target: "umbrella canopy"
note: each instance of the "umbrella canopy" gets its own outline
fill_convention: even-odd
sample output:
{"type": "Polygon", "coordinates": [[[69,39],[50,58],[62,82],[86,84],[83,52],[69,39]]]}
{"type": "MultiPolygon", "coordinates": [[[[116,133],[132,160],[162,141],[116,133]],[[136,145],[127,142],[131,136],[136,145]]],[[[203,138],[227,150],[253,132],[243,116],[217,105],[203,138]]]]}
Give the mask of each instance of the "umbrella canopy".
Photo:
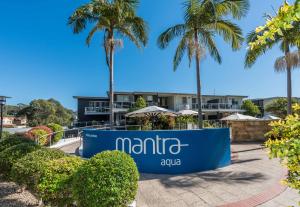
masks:
{"type": "Polygon", "coordinates": [[[127,115],[124,116],[129,117],[154,117],[160,115],[172,116],[176,116],[178,115],[174,112],[170,110],[156,106],[150,106],[125,114],[127,115]]]}
{"type": "Polygon", "coordinates": [[[239,120],[258,120],[258,118],[257,118],[250,116],[237,113],[233,114],[229,116],[225,117],[220,120],[224,121],[239,120]]]}
{"type": "Polygon", "coordinates": [[[176,113],[179,115],[185,116],[186,115],[198,115],[198,112],[191,110],[185,109],[187,110],[182,110],[176,113]]]}
{"type": "Polygon", "coordinates": [[[261,119],[266,120],[280,120],[281,118],[268,114],[264,115],[265,116],[261,119]]]}

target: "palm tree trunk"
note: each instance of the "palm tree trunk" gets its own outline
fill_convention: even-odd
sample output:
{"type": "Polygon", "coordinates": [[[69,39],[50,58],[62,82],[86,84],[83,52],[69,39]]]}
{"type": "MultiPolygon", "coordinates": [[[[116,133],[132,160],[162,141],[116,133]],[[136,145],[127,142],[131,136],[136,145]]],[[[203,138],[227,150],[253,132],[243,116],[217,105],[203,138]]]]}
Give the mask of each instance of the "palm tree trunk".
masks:
{"type": "Polygon", "coordinates": [[[110,58],[109,62],[110,78],[109,90],[110,98],[110,104],[109,102],[110,110],[110,128],[113,129],[114,127],[114,39],[113,34],[112,32],[110,39],[110,53],[109,58],[110,58]]]}
{"type": "Polygon", "coordinates": [[[203,128],[203,124],[202,109],[201,91],[201,86],[200,69],[200,50],[199,46],[197,30],[195,33],[196,55],[196,69],[197,87],[197,94],[198,112],[198,128],[201,129],[203,128]]]}
{"type": "Polygon", "coordinates": [[[290,52],[289,46],[287,44],[285,51],[285,55],[287,66],[287,113],[288,115],[292,114],[292,77],[291,79],[292,74],[290,61],[288,57],[290,52]]]}

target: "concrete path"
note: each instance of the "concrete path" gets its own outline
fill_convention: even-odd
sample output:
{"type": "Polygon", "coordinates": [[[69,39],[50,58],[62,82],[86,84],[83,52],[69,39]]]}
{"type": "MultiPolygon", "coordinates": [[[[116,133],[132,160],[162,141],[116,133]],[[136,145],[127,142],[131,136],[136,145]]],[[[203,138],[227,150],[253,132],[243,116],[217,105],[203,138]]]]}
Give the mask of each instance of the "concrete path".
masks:
{"type": "MultiPolygon", "coordinates": [[[[280,184],[280,180],[285,176],[286,170],[282,167],[277,159],[269,160],[267,153],[259,144],[234,144],[232,146],[234,153],[234,160],[232,165],[218,170],[182,175],[164,175],[142,174],[140,178],[137,199],[137,207],[204,207],[225,206],[229,207],[238,206],[248,207],[255,206],[270,207],[297,206],[300,200],[300,196],[297,191],[285,187],[280,184]]],[[[66,152],[74,154],[80,143],[75,143],[67,146],[60,148],[66,152]]]]}

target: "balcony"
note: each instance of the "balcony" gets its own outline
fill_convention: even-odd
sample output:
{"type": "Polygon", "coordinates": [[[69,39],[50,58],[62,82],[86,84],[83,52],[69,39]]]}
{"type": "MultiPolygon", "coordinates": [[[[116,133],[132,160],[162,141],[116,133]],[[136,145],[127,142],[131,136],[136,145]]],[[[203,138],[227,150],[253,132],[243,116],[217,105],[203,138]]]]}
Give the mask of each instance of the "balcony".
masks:
{"type": "MultiPolygon", "coordinates": [[[[202,109],[205,113],[205,111],[209,112],[209,111],[232,112],[239,112],[244,111],[241,109],[241,105],[232,104],[224,103],[203,103],[202,105],[202,109]]],[[[192,104],[192,110],[197,110],[198,108],[198,104],[192,104]]]]}
{"type": "MultiPolygon", "coordinates": [[[[241,110],[241,105],[232,104],[224,103],[204,103],[203,102],[202,107],[203,112],[243,112],[242,108],[241,110]]],[[[109,114],[109,102],[102,102],[99,107],[86,107],[85,110],[85,115],[94,115],[109,114]]],[[[114,105],[114,111],[117,112],[127,112],[130,108],[134,106],[134,102],[115,102],[114,105]]],[[[176,111],[183,110],[189,108],[193,110],[197,110],[198,108],[198,104],[194,104],[190,105],[177,105],[175,108],[176,111]]],[[[159,105],[157,104],[159,103],[151,102],[147,102],[147,106],[159,105]]],[[[160,106],[164,108],[169,108],[169,106],[160,106]]]]}

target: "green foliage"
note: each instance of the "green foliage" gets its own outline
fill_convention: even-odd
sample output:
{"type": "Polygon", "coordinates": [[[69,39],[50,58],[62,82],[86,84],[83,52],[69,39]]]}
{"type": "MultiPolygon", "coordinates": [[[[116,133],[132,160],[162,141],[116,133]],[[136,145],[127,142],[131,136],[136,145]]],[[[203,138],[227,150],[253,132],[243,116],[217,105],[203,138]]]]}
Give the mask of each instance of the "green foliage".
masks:
{"type": "Polygon", "coordinates": [[[52,128],[52,130],[54,134],[54,135],[51,141],[53,143],[51,144],[58,142],[63,136],[63,130],[64,130],[62,126],[58,124],[52,123],[51,123],[47,125],[51,130],[52,128]]]}
{"type": "Polygon", "coordinates": [[[250,100],[245,100],[242,105],[241,108],[241,109],[245,110],[244,114],[256,117],[256,116],[261,114],[261,113],[257,105],[256,105],[250,100]]]}
{"type": "Polygon", "coordinates": [[[5,110],[4,111],[4,116],[14,116],[18,114],[20,110],[21,110],[27,106],[24,104],[18,104],[17,106],[11,105],[6,105],[4,106],[5,110]]]}
{"type": "Polygon", "coordinates": [[[161,115],[157,117],[154,122],[154,129],[163,130],[170,129],[174,129],[175,125],[175,119],[174,117],[161,115]]]}
{"type": "Polygon", "coordinates": [[[273,122],[271,125],[273,129],[265,135],[268,139],[266,145],[269,149],[269,154],[271,158],[280,158],[283,165],[287,167],[289,171],[287,179],[283,182],[287,184],[287,185],[300,191],[300,115],[299,117],[300,111],[300,105],[295,105],[294,109],[298,114],[291,115],[287,116],[285,120],[273,122]]]}
{"type": "MultiPolygon", "coordinates": [[[[271,104],[266,105],[266,109],[265,110],[270,113],[281,118],[285,118],[287,115],[287,99],[285,98],[279,98],[270,103],[271,104]]],[[[296,99],[292,99],[292,104],[298,103],[296,99]]]]}
{"type": "Polygon", "coordinates": [[[2,131],[2,139],[6,139],[10,137],[11,137],[12,134],[6,131],[2,131]]]}
{"type": "Polygon", "coordinates": [[[47,125],[50,123],[55,123],[59,124],[63,126],[67,126],[71,124],[73,120],[73,112],[70,110],[65,108],[57,101],[53,99],[45,100],[40,99],[38,100],[34,100],[26,107],[21,110],[18,114],[18,116],[26,116],[28,120],[28,123],[30,126],[47,125]]]}
{"type": "Polygon", "coordinates": [[[98,207],[126,206],[133,201],[137,192],[139,175],[135,162],[130,156],[125,153],[118,151],[107,151],[96,155],[82,165],[76,174],[74,180],[74,195],[79,206],[98,207]]]}
{"type": "Polygon", "coordinates": [[[184,125],[185,124],[192,123],[196,123],[197,121],[195,116],[189,115],[184,115],[176,117],[176,124],[184,125]]]}
{"type": "Polygon", "coordinates": [[[37,140],[39,145],[44,146],[46,146],[48,143],[48,138],[47,134],[48,135],[46,131],[42,129],[36,129],[31,132],[31,133],[34,138],[34,140],[37,140]]]}
{"type": "Polygon", "coordinates": [[[45,166],[49,161],[67,156],[62,151],[54,149],[46,148],[42,148],[38,150],[30,153],[25,156],[17,161],[18,162],[14,163],[11,171],[11,178],[17,183],[22,186],[25,186],[32,191],[34,191],[37,189],[37,185],[42,173],[45,168],[45,166]]]}
{"type": "Polygon", "coordinates": [[[266,24],[257,28],[256,28],[255,32],[257,33],[257,38],[253,41],[248,43],[251,50],[254,50],[262,46],[264,46],[268,45],[268,41],[270,40],[274,40],[279,37],[284,35],[285,32],[288,32],[294,29],[295,25],[295,24],[300,23],[300,1],[296,0],[295,4],[293,5],[289,5],[286,0],[282,6],[281,6],[276,14],[276,16],[272,17],[268,16],[266,24]]]}
{"type": "Polygon", "coordinates": [[[33,141],[20,137],[15,136],[11,135],[12,136],[6,139],[2,139],[0,142],[0,153],[5,150],[15,145],[17,145],[23,143],[33,143],[33,141]]]}
{"type": "Polygon", "coordinates": [[[146,107],[147,105],[146,101],[145,100],[141,95],[140,97],[138,97],[132,108],[130,108],[128,112],[130,112],[138,110],[146,107]]]}
{"type": "Polygon", "coordinates": [[[174,38],[179,37],[181,38],[173,59],[174,70],[176,70],[180,63],[185,53],[187,53],[190,64],[194,57],[198,58],[203,57],[203,50],[207,49],[212,58],[221,64],[221,57],[215,41],[215,36],[219,35],[226,42],[230,44],[233,50],[236,50],[240,48],[243,40],[241,29],[228,18],[228,16],[232,16],[234,20],[245,16],[249,7],[249,2],[246,0],[211,1],[207,0],[200,1],[190,0],[185,0],[185,10],[184,17],[185,21],[183,24],[179,24],[169,28],[158,37],[158,46],[163,49],[167,47],[174,38]]]}
{"type": "Polygon", "coordinates": [[[8,176],[14,163],[16,163],[18,159],[19,159],[23,157],[27,154],[32,152],[40,148],[41,147],[33,143],[23,143],[21,144],[15,145],[5,150],[0,152],[0,173],[2,173],[6,176],[8,176]]]}
{"type": "MultiPolygon", "coordinates": [[[[71,206],[74,202],[72,194],[72,185],[73,177],[77,170],[84,162],[81,158],[73,156],[64,157],[59,159],[53,160],[46,164],[44,169],[42,175],[41,179],[38,185],[38,193],[46,205],[57,206],[63,207],[66,206],[71,206]]],[[[84,188],[85,183],[81,183],[81,188],[84,188]]]]}
{"type": "Polygon", "coordinates": [[[258,57],[266,53],[267,50],[271,49],[280,42],[280,47],[281,51],[285,53],[284,59],[289,59],[289,64],[285,64],[285,66],[290,65],[290,67],[294,68],[298,66],[298,61],[293,60],[288,57],[288,53],[290,53],[290,48],[295,46],[300,48],[300,40],[299,36],[300,28],[300,8],[299,1],[296,1],[295,5],[290,5],[286,2],[281,6],[276,14],[276,16],[272,17],[268,15],[266,20],[266,24],[257,28],[249,34],[247,38],[247,42],[249,46],[246,56],[245,67],[251,67],[256,61],[258,57]],[[293,61],[296,64],[292,64],[293,61]]]}

